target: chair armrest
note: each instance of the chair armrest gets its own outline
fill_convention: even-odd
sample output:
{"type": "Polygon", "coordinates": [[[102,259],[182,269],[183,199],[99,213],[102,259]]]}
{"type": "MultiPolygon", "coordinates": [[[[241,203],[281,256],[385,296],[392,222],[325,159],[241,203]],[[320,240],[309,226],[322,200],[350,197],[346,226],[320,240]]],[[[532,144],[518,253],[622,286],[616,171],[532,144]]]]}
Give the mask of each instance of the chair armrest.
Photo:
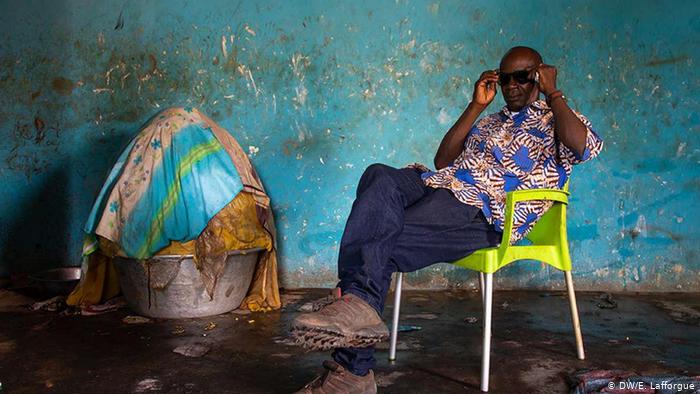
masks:
{"type": "Polygon", "coordinates": [[[504,229],[501,244],[499,247],[504,249],[510,245],[511,236],[513,227],[513,220],[515,203],[523,201],[531,201],[536,200],[553,201],[568,205],[568,200],[569,192],[564,190],[554,189],[526,189],[509,192],[506,195],[504,229]]]}
{"type": "Polygon", "coordinates": [[[552,201],[557,201],[568,205],[568,200],[569,192],[556,189],[527,189],[525,190],[519,190],[507,193],[506,204],[506,208],[509,206],[508,201],[509,196],[512,199],[513,203],[523,201],[539,200],[552,201]]]}

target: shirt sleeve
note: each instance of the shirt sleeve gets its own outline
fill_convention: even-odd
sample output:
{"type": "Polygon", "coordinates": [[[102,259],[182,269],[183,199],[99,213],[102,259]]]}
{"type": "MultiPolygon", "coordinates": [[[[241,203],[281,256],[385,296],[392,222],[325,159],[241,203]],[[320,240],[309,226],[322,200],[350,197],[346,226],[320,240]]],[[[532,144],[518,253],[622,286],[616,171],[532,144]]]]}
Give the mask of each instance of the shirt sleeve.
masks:
{"type": "Polygon", "coordinates": [[[594,131],[590,122],[587,118],[574,110],[575,115],[580,119],[586,128],[587,135],[586,138],[586,142],[583,154],[580,155],[573,151],[560,141],[559,146],[559,155],[561,161],[567,161],[574,165],[585,162],[597,156],[601,151],[603,147],[603,141],[598,134],[594,131]]]}

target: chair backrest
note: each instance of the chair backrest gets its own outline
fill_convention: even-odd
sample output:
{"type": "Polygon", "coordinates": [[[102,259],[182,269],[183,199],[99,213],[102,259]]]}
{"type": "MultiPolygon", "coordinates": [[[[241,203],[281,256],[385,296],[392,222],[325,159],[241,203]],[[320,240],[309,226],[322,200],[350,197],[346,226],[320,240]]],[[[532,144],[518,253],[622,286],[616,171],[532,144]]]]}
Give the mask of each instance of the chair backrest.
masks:
{"type": "MultiPolygon", "coordinates": [[[[566,244],[567,239],[566,226],[566,204],[554,202],[553,206],[542,216],[531,230],[526,237],[529,240],[535,245],[559,245],[562,243],[566,244]]],[[[569,181],[567,181],[562,189],[568,192],[569,186],[569,181]]]]}

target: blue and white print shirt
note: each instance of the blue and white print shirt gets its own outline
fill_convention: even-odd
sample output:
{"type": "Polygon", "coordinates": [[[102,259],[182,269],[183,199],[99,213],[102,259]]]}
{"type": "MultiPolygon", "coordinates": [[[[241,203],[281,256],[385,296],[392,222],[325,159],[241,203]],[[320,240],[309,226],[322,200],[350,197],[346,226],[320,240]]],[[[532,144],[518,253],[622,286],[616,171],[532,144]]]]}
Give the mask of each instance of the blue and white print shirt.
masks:
{"type": "MultiPolygon", "coordinates": [[[[422,174],[425,185],[432,187],[450,189],[460,202],[481,208],[488,221],[499,231],[503,231],[504,225],[506,192],[524,189],[551,188],[560,189],[564,186],[574,165],[584,162],[598,155],[603,146],[603,141],[593,130],[589,121],[582,115],[575,113],[587,128],[586,146],[583,155],[579,156],[562,143],[556,144],[553,113],[545,101],[539,99],[516,113],[505,107],[499,112],[487,116],[476,123],[469,132],[462,152],[452,164],[436,172],[430,171],[422,174]]],[[[513,232],[511,238],[513,243],[525,237],[537,221],[552,205],[552,201],[524,201],[515,204],[513,232]]]]}

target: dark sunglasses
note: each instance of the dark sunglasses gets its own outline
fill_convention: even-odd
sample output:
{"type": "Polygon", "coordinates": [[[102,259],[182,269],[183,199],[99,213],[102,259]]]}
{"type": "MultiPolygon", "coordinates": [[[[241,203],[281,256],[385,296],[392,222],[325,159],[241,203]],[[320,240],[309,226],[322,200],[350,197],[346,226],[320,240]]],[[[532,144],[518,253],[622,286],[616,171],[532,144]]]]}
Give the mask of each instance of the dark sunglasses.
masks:
{"type": "Polygon", "coordinates": [[[506,85],[510,83],[511,77],[519,84],[523,85],[529,83],[533,83],[538,82],[534,79],[530,78],[530,74],[531,70],[519,70],[509,73],[499,72],[498,76],[499,84],[502,86],[506,85]]]}

